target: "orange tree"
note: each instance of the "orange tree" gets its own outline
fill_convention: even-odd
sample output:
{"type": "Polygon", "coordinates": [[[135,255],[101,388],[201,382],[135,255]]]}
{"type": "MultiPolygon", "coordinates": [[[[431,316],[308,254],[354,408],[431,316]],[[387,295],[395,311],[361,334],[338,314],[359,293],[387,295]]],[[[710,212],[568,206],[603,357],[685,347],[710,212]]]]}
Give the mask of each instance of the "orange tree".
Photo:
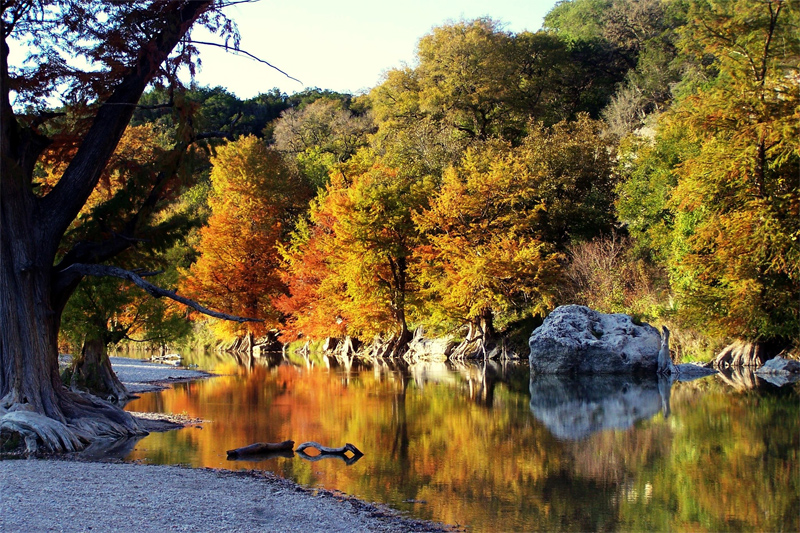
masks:
{"type": "MultiPolygon", "coordinates": [[[[400,353],[410,337],[407,316],[409,301],[415,290],[410,268],[415,259],[413,253],[421,237],[412,219],[412,212],[425,206],[432,189],[431,181],[404,174],[397,169],[380,165],[371,154],[364,153],[333,172],[327,189],[311,204],[310,225],[294,235],[295,239],[286,254],[291,297],[282,302],[283,308],[293,313],[290,323],[297,335],[302,327],[313,326],[308,319],[324,309],[329,318],[322,322],[331,326],[328,334],[346,333],[361,338],[392,332],[391,352],[400,353]]],[[[316,328],[301,330],[306,335],[324,333],[316,328]]]]}
{"type": "Polygon", "coordinates": [[[212,327],[220,337],[250,332],[260,336],[278,323],[279,315],[270,301],[286,290],[277,270],[280,259],[278,247],[287,235],[293,221],[308,199],[308,189],[296,174],[289,171],[278,152],[269,149],[264,142],[253,136],[246,136],[218,148],[212,162],[211,182],[213,188],[209,200],[212,215],[201,233],[197,261],[191,266],[182,284],[186,294],[208,303],[225,312],[265,320],[241,327],[224,321],[215,322],[212,327]]]}

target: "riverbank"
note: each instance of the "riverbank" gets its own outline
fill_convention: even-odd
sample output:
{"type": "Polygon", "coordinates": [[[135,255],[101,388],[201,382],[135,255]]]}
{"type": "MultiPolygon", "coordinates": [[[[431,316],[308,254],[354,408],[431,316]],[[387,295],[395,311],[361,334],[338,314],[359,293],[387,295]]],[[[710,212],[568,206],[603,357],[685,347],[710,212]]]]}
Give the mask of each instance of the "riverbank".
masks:
{"type": "MultiPolygon", "coordinates": [[[[306,488],[272,474],[256,471],[234,471],[106,462],[90,462],[74,457],[69,460],[3,460],[0,465],[0,532],[70,531],[111,531],[132,529],[143,532],[172,530],[183,531],[368,531],[390,532],[411,531],[448,531],[444,526],[405,518],[390,508],[361,501],[337,492],[306,488]]],[[[212,374],[122,358],[112,358],[112,366],[131,392],[140,393],[165,387],[170,383],[207,377],[212,374]]],[[[172,428],[184,425],[179,419],[172,422],[172,428]]],[[[138,419],[147,421],[149,415],[141,415],[138,419]]]]}
{"type": "Polygon", "coordinates": [[[133,530],[139,532],[186,531],[244,532],[265,531],[365,531],[388,532],[419,531],[446,531],[441,526],[402,518],[392,510],[363,502],[334,492],[305,489],[288,480],[257,472],[237,472],[150,465],[84,462],[61,460],[0,460],[0,532],[75,531],[103,531],[133,530]]]}

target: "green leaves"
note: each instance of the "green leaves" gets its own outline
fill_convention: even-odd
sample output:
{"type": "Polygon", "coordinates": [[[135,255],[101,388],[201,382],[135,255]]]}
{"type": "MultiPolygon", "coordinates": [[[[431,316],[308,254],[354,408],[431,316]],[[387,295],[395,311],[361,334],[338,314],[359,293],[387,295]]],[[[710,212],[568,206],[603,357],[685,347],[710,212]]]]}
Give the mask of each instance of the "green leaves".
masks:
{"type": "Polygon", "coordinates": [[[700,58],[709,66],[710,79],[683,95],[661,119],[653,146],[642,145],[630,161],[630,177],[621,189],[620,213],[640,236],[645,237],[670,267],[673,288],[677,292],[683,315],[709,333],[752,340],[798,337],[800,321],[796,304],[800,296],[800,271],[795,260],[800,255],[796,238],[800,224],[796,215],[800,196],[797,178],[800,167],[798,107],[800,103],[800,87],[796,81],[800,59],[800,39],[796,31],[800,15],[794,3],[776,0],[767,2],[692,2],[680,45],[683,54],[700,58]]]}

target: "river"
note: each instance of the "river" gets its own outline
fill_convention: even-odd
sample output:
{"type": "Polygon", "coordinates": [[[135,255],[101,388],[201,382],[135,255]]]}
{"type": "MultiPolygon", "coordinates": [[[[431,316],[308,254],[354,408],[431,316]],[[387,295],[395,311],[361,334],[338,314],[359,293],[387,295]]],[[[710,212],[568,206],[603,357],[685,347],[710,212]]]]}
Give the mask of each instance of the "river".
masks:
{"type": "Polygon", "coordinates": [[[213,468],[266,470],[308,486],[337,490],[366,500],[387,504],[416,517],[466,526],[471,531],[667,531],[800,531],[800,389],[797,385],[778,388],[747,373],[737,376],[715,376],[670,386],[653,378],[531,379],[526,365],[420,364],[402,368],[385,365],[340,368],[326,359],[283,361],[279,358],[250,360],[246,366],[218,356],[200,360],[199,365],[224,376],[176,385],[170,390],[146,394],[126,406],[128,410],[187,414],[207,421],[197,427],[149,435],[137,443],[125,460],[213,468]],[[290,440],[337,447],[351,442],[365,454],[353,462],[336,457],[313,461],[292,453],[250,461],[229,461],[225,451],[257,442],[290,440]]]}

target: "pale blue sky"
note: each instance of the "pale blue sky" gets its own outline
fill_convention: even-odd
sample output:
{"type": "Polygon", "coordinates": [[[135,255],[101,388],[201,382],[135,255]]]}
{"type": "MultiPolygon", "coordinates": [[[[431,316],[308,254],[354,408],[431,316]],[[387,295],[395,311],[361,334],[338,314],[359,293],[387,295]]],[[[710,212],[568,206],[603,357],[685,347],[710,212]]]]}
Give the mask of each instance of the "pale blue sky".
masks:
{"type": "MultiPolygon", "coordinates": [[[[413,61],[417,41],[434,27],[449,21],[488,16],[505,23],[508,31],[539,30],[544,16],[557,0],[406,0],[402,2],[385,2],[378,0],[329,1],[321,0],[297,0],[293,3],[262,0],[256,3],[232,6],[226,11],[238,24],[242,38],[241,48],[273,64],[304,83],[300,84],[263,65],[242,56],[235,56],[205,45],[200,47],[203,67],[197,78],[198,83],[211,86],[222,85],[241,98],[248,98],[276,87],[290,94],[311,86],[354,93],[371,88],[378,84],[384,71],[413,61]]],[[[209,41],[209,37],[197,32],[195,39],[209,41]]]]}

